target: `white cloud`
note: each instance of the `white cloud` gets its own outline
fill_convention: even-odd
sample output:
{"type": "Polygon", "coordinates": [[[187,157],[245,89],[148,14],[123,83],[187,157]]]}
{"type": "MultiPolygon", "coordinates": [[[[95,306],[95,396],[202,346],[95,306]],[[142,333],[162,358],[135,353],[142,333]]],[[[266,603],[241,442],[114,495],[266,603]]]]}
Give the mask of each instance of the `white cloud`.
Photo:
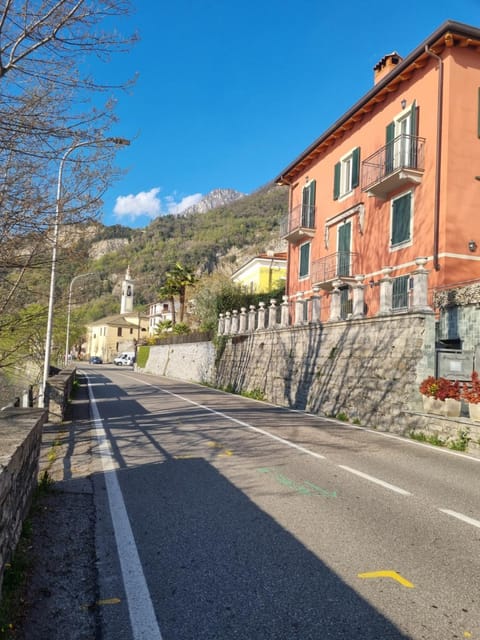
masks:
{"type": "Polygon", "coordinates": [[[154,188],[147,192],[143,191],[135,195],[131,194],[126,196],[121,196],[117,197],[114,209],[114,214],[119,218],[127,218],[134,220],[140,216],[145,215],[153,219],[159,215],[161,211],[161,202],[158,196],[161,188],[154,188]]]}
{"type": "Polygon", "coordinates": [[[200,192],[192,195],[186,196],[181,199],[179,203],[175,201],[174,196],[170,196],[166,198],[168,213],[174,214],[178,214],[197,203],[201,200],[203,196],[200,192]]]}
{"type": "Polygon", "coordinates": [[[161,215],[172,214],[179,214],[189,207],[199,202],[203,196],[199,193],[183,197],[178,201],[175,194],[163,197],[163,202],[159,195],[161,189],[157,187],[147,191],[142,191],[135,195],[131,194],[126,196],[118,196],[113,211],[117,219],[128,219],[133,221],[142,216],[146,216],[153,219],[161,215]]]}

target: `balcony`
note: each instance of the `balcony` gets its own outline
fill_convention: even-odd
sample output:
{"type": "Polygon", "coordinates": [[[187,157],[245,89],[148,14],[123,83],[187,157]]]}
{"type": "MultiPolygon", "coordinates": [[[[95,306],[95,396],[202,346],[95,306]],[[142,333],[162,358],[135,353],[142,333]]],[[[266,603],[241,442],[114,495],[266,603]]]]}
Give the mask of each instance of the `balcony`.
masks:
{"type": "Polygon", "coordinates": [[[320,258],[312,263],[311,277],[312,285],[317,286],[327,291],[333,290],[333,281],[339,280],[346,284],[350,284],[356,281],[354,277],[358,272],[357,264],[358,262],[358,254],[356,253],[342,251],[320,258]]]}
{"type": "Polygon", "coordinates": [[[289,242],[294,243],[313,237],[315,234],[315,205],[299,205],[293,208],[287,218],[284,220],[281,231],[281,236],[289,242]]]}
{"type": "Polygon", "coordinates": [[[390,193],[406,185],[420,183],[424,170],[424,153],[425,139],[415,136],[401,134],[362,162],[361,183],[362,191],[366,192],[371,196],[386,199],[390,193]]]}

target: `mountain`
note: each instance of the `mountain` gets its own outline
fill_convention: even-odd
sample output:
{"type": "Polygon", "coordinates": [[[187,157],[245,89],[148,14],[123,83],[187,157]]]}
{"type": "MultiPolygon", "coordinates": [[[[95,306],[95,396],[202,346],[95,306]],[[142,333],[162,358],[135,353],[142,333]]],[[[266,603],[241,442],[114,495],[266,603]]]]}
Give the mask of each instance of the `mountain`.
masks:
{"type": "Polygon", "coordinates": [[[180,215],[186,216],[198,213],[204,213],[217,207],[227,205],[236,200],[245,196],[243,193],[230,189],[215,189],[210,192],[197,203],[182,211],[180,215]]]}

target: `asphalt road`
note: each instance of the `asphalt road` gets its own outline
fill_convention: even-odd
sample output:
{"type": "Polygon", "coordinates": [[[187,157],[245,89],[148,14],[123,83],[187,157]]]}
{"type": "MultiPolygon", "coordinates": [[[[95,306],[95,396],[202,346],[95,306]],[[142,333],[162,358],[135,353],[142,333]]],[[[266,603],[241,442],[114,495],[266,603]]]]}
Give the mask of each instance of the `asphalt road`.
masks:
{"type": "Polygon", "coordinates": [[[407,638],[415,640],[480,639],[480,459],[366,429],[281,408],[193,384],[135,373],[130,367],[101,366],[84,368],[89,384],[97,440],[93,452],[98,465],[93,479],[97,513],[96,536],[103,640],[293,640],[398,640],[407,638]]]}

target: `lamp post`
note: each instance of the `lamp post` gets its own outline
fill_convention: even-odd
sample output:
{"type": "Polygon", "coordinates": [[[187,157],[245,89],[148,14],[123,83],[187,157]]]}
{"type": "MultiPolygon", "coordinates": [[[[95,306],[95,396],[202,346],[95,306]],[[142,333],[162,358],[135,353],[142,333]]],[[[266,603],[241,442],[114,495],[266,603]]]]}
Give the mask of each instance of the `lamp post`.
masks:
{"type": "Polygon", "coordinates": [[[73,277],[70,283],[69,290],[68,300],[67,315],[66,340],[65,352],[64,365],[67,366],[68,364],[69,346],[70,324],[71,313],[72,299],[72,291],[74,282],[78,279],[89,276],[94,274],[92,271],[87,273],[81,274],[73,277]]]}
{"type": "Polygon", "coordinates": [[[52,253],[49,297],[44,362],[42,385],[39,396],[39,406],[44,408],[47,382],[49,376],[50,364],[50,353],[52,337],[54,301],[58,240],[61,214],[62,210],[61,202],[62,184],[63,173],[65,162],[70,154],[75,150],[81,147],[88,146],[94,146],[107,143],[124,146],[128,146],[131,142],[125,138],[113,137],[81,141],[72,144],[64,153],[60,161],[58,173],[57,186],[55,215],[53,227],[53,244],[52,253]]]}

